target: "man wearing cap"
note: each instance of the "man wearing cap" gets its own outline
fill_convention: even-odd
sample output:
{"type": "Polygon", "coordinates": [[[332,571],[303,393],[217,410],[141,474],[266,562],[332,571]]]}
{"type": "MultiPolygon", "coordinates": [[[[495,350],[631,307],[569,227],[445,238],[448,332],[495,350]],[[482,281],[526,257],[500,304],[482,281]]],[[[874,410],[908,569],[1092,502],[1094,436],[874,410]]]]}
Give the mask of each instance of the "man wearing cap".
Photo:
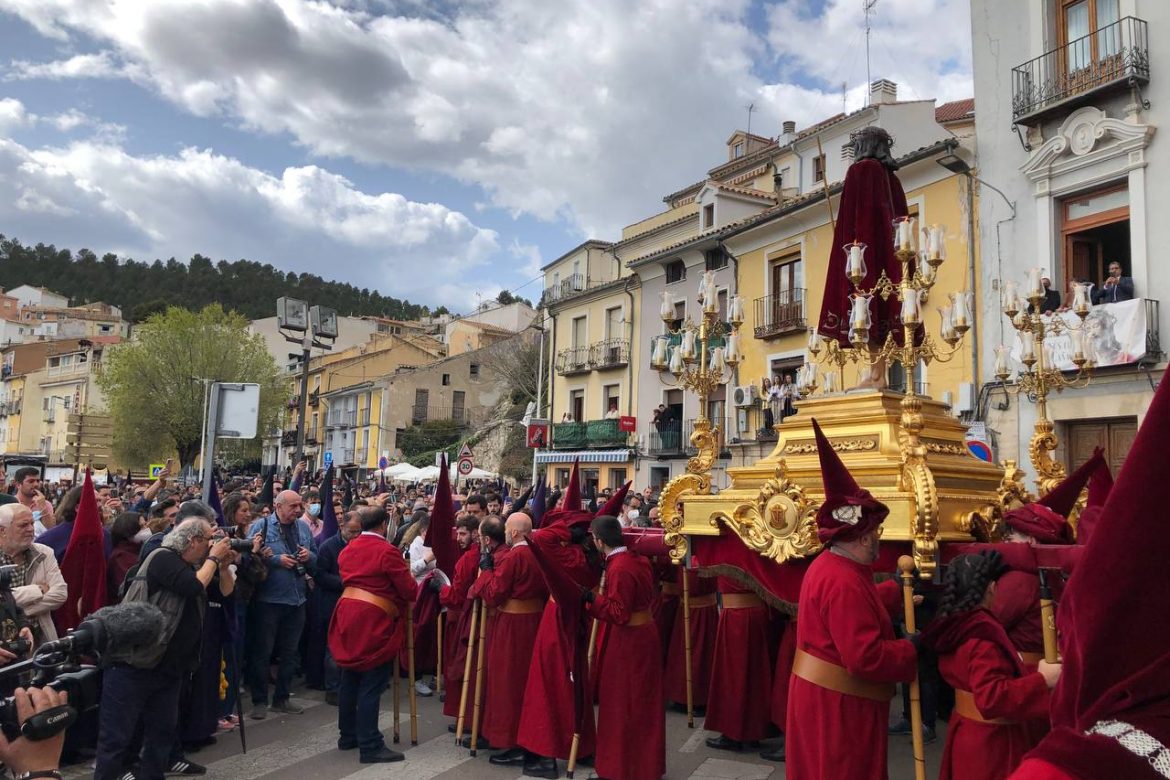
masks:
{"type": "MultiPolygon", "coordinates": [[[[440,602],[447,610],[447,628],[444,638],[444,686],[447,693],[443,703],[443,712],[447,717],[458,718],[467,648],[471,639],[470,634],[471,602],[467,594],[476,578],[480,553],[479,548],[478,522],[474,516],[464,512],[456,522],[456,541],[463,553],[457,561],[451,585],[443,585],[439,578],[431,579],[432,587],[438,586],[440,602]]],[[[469,691],[474,689],[475,664],[472,664],[469,691]]]]}
{"type": "MultiPolygon", "coordinates": [[[[1005,514],[1006,541],[1023,544],[1067,545],[1073,543],[1073,530],[1067,519],[1091,474],[1104,462],[1103,451],[1098,448],[1093,457],[1039,500],[1016,508],[1005,514]]],[[[1043,634],[1040,609],[1040,588],[1038,575],[1034,572],[1011,569],[999,578],[991,611],[1007,632],[1010,640],[1026,664],[1034,667],[1043,656],[1043,634]]]]}
{"type": "Polygon", "coordinates": [[[826,548],[810,565],[802,583],[799,599],[795,657],[788,699],[787,722],[795,725],[786,733],[787,776],[791,780],[814,780],[844,778],[851,780],[885,780],[887,776],[887,721],[896,683],[913,680],[918,665],[914,640],[895,639],[892,618],[901,606],[900,588],[894,579],[875,587],[872,566],[878,558],[881,526],[889,510],[855,482],[814,419],[814,426],[826,498],[817,513],[818,537],[826,548]]]}
{"type": "Polygon", "coordinates": [[[504,534],[509,551],[497,565],[492,553],[481,553],[480,564],[481,574],[469,591],[471,596],[481,598],[485,606],[496,611],[489,632],[487,657],[491,659],[490,673],[485,678],[486,697],[481,736],[499,751],[488,760],[496,765],[520,765],[525,763],[526,751],[517,745],[517,734],[527,679],[537,633],[548,594],[546,583],[528,547],[527,537],[532,531],[532,520],[526,513],[512,513],[505,523],[504,534]]]}

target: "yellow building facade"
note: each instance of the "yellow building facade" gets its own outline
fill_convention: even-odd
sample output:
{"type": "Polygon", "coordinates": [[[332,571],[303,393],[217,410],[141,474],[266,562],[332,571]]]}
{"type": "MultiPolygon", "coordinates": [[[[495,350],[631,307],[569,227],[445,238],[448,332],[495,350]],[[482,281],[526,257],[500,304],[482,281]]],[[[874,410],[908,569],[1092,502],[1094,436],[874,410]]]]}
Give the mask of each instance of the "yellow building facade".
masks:
{"type": "Polygon", "coordinates": [[[580,459],[583,483],[592,488],[617,487],[633,476],[636,452],[631,446],[634,437],[622,429],[621,418],[636,415],[636,370],[640,353],[638,340],[633,337],[642,318],[636,279],[612,252],[610,243],[589,240],[545,267],[545,288],[541,303],[546,315],[545,362],[549,391],[546,405],[552,424],[551,447],[537,454],[538,462],[546,464],[556,484],[566,484],[573,461],[580,459]]]}

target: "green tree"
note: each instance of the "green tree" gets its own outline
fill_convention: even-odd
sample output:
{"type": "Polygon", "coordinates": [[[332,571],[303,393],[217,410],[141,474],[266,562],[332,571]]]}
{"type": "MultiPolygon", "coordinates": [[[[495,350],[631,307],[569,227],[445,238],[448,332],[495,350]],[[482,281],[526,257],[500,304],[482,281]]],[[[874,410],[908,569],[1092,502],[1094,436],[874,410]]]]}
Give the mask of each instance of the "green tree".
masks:
{"type": "MultiPolygon", "coordinates": [[[[124,462],[139,467],[170,452],[177,452],[183,468],[195,463],[201,444],[204,384],[193,377],[211,378],[217,381],[257,383],[261,386],[259,432],[275,427],[287,398],[287,388],[278,380],[279,370],[260,336],[248,333],[248,320],[236,312],[227,312],[218,304],[211,304],[197,312],[173,307],[152,316],[136,328],[136,338],[109,350],[98,379],[114,421],[114,448],[124,462]]],[[[259,452],[259,436],[248,447],[259,452]]]]}

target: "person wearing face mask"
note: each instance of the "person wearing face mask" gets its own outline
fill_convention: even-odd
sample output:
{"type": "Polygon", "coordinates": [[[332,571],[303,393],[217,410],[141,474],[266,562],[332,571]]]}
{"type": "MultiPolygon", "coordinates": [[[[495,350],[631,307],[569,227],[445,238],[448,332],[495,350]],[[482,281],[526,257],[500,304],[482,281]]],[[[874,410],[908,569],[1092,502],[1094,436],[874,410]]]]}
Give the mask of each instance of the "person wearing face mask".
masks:
{"type": "Polygon", "coordinates": [[[312,534],[315,538],[321,531],[323,526],[321,518],[321,506],[318,493],[315,491],[309,491],[306,495],[304,501],[304,514],[301,519],[308,524],[312,534]]]}
{"type": "Polygon", "coordinates": [[[111,525],[110,532],[113,548],[107,560],[107,594],[112,596],[119,592],[129,569],[137,563],[143,543],[151,537],[151,530],[147,527],[145,518],[140,512],[126,511],[118,514],[111,525]]]}
{"type": "Polygon", "coordinates": [[[818,538],[826,548],[810,565],[800,588],[795,654],[787,704],[787,722],[800,725],[786,733],[787,776],[810,779],[845,777],[858,780],[885,780],[887,776],[887,724],[896,682],[910,682],[916,675],[918,635],[896,640],[891,617],[902,610],[901,588],[895,578],[875,586],[873,565],[878,559],[882,523],[890,510],[854,481],[814,419],[814,426],[826,498],[817,512],[818,538]],[[848,744],[841,743],[840,736],[847,735],[848,744]]]}

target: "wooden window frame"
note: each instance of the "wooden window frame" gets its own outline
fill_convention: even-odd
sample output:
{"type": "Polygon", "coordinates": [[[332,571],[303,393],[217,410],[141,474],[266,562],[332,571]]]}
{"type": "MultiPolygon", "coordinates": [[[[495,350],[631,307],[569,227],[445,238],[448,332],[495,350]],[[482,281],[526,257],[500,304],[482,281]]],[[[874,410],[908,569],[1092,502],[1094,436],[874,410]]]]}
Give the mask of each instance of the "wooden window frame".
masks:
{"type": "Polygon", "coordinates": [[[1119,191],[1128,191],[1128,181],[1122,181],[1117,183],[1062,198],[1059,211],[1060,221],[1062,253],[1060,275],[1060,289],[1063,296],[1072,278],[1073,244],[1076,234],[1124,221],[1129,221],[1131,213],[1129,204],[1085,217],[1069,220],[1068,215],[1071,202],[1090,197],[1104,196],[1119,191]]]}

